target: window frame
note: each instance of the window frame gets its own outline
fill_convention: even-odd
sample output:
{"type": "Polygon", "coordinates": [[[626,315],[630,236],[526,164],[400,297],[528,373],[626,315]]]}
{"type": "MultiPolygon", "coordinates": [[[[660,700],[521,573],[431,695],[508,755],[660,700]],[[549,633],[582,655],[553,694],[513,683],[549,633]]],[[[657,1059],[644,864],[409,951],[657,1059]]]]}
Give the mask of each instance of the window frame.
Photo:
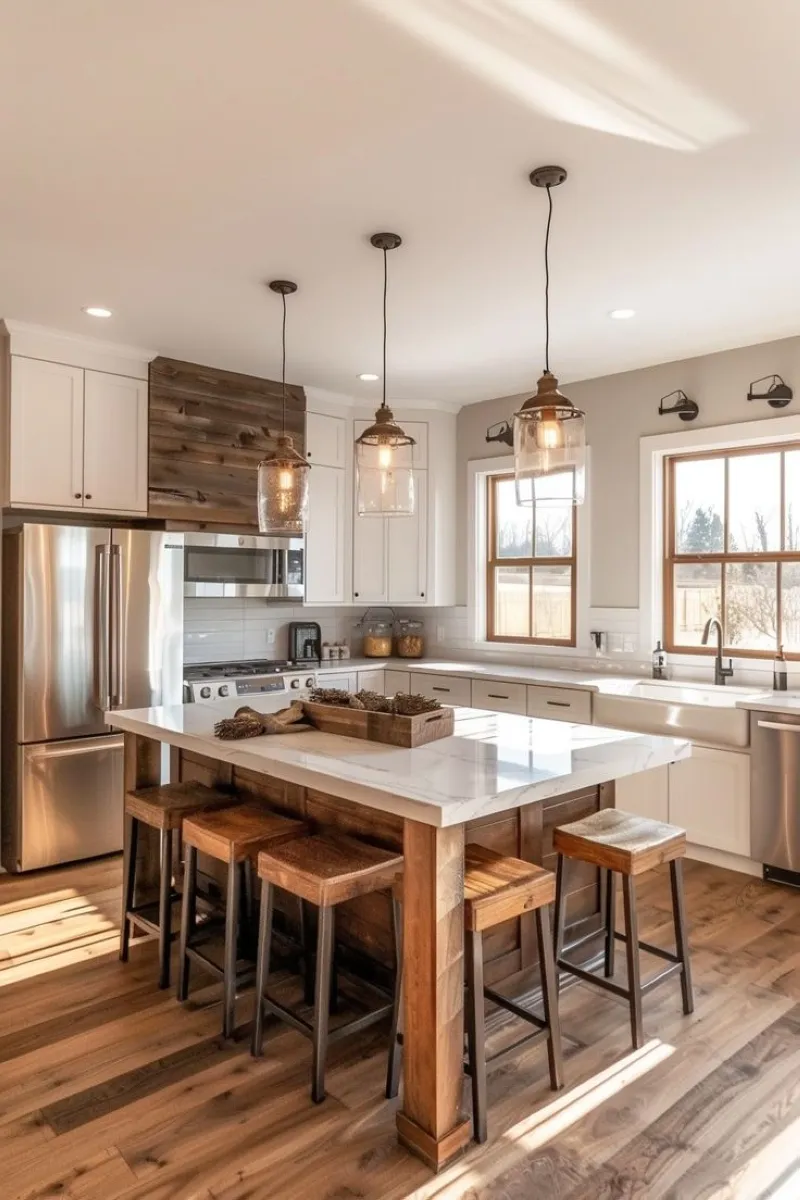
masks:
{"type": "MultiPolygon", "coordinates": [[[[774,649],[750,649],[740,646],[729,646],[723,637],[723,654],[727,657],[760,660],[772,660],[782,642],[782,562],[800,564],[800,551],[788,551],[784,548],[786,539],[786,454],[800,449],[798,442],[787,439],[779,442],[748,444],[705,450],[701,449],[665,455],[663,459],[662,501],[662,641],[667,653],[679,655],[712,656],[716,654],[716,646],[688,645],[675,641],[675,595],[674,576],[676,564],[720,564],[720,615],[725,635],[726,615],[726,569],[727,564],[760,563],[776,566],[776,643],[774,649]],[[728,551],[730,494],[728,461],[733,458],[762,456],[776,453],[780,454],[780,533],[781,549],[762,552],[728,551]],[[675,551],[675,474],[677,464],[688,461],[725,459],[723,507],[723,552],[682,554],[675,551]]],[[[784,652],[787,660],[800,660],[800,651],[784,652]]]]}
{"type": "MultiPolygon", "coordinates": [[[[572,506],[571,556],[536,556],[500,559],[496,555],[497,540],[496,517],[496,491],[499,483],[513,481],[515,477],[513,472],[495,472],[485,475],[486,541],[484,559],[484,593],[486,626],[485,637],[487,642],[507,644],[547,646],[565,648],[576,648],[577,642],[578,524],[577,519],[577,506],[572,506]],[[503,635],[495,633],[495,598],[494,575],[498,567],[528,567],[531,572],[534,567],[570,566],[571,574],[570,603],[570,633],[568,638],[562,639],[503,635]]],[[[532,602],[533,596],[532,581],[528,586],[532,602]]],[[[535,510],[533,533],[535,550],[535,510]]]]}

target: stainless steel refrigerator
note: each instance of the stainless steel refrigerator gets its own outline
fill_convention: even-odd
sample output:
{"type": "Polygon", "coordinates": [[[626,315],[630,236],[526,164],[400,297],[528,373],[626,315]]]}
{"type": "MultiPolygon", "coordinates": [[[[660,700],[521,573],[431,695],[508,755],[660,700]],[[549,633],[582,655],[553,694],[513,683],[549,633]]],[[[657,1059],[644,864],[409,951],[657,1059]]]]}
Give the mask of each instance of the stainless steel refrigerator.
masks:
{"type": "Polygon", "coordinates": [[[50,524],[25,524],[4,532],[2,629],[3,637],[2,788],[2,863],[10,871],[25,871],[120,850],[123,827],[123,739],[104,720],[104,711],[115,708],[136,708],[181,701],[183,644],[183,534],[50,524]]]}

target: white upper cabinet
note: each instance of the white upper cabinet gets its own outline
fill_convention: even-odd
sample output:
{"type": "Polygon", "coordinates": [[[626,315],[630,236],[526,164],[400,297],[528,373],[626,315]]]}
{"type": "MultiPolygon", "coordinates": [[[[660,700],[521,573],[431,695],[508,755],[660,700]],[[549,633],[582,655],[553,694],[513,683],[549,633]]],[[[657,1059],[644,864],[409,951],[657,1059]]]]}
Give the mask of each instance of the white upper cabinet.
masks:
{"type": "Polygon", "coordinates": [[[20,506],[74,509],[83,507],[83,463],[84,373],[80,368],[16,356],[11,358],[9,477],[9,502],[20,506]]]}
{"type": "Polygon", "coordinates": [[[306,416],[306,456],[311,464],[345,469],[347,463],[347,430],[348,422],[343,418],[310,412],[306,416]]]}
{"type": "Polygon", "coordinates": [[[84,399],[84,463],[83,490],[84,508],[102,511],[146,513],[148,498],[148,387],[144,381],[95,371],[87,370],[85,374],[84,399]]]}
{"type": "Polygon", "coordinates": [[[308,520],[306,534],[306,574],[305,597],[307,603],[342,603],[346,601],[345,589],[346,473],[343,469],[321,465],[317,461],[309,473],[308,520]]]}
{"type": "MultiPolygon", "coordinates": [[[[353,599],[359,603],[364,602],[372,604],[389,602],[387,571],[388,525],[391,519],[373,516],[363,517],[356,515],[354,519],[353,548],[353,599]]],[[[405,520],[409,518],[393,518],[393,520],[405,520]]]]}
{"type": "MultiPolygon", "coordinates": [[[[389,602],[395,604],[425,604],[427,584],[427,471],[417,471],[414,476],[415,490],[415,511],[412,517],[394,517],[386,519],[388,542],[386,588],[389,602]]],[[[375,520],[375,518],[365,518],[361,520],[375,520]]]]}
{"type": "Polygon", "coordinates": [[[8,457],[3,498],[9,506],[22,508],[146,515],[148,500],[148,389],[146,380],[11,353],[5,406],[8,434],[8,457]]]}

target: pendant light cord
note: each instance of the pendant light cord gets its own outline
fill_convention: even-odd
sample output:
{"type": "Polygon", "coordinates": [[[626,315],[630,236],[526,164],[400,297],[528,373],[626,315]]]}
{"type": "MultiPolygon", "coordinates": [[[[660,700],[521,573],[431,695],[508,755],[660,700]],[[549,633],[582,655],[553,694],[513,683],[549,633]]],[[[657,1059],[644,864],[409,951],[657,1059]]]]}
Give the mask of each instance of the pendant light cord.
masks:
{"type": "Polygon", "coordinates": [[[383,336],[382,357],[383,361],[382,376],[382,408],[386,408],[386,372],[387,350],[387,303],[388,281],[388,271],[387,250],[384,246],[383,250],[384,272],[383,299],[383,336]]]}
{"type": "Polygon", "coordinates": [[[550,281],[549,262],[549,243],[553,206],[551,188],[548,184],[546,188],[548,203],[548,215],[546,227],[544,250],[545,278],[545,371],[549,373],[549,353],[550,331],[549,306],[549,285],[550,281]]]}
{"type": "Polygon", "coordinates": [[[283,314],[282,315],[282,436],[286,437],[286,328],[287,314],[286,295],[285,292],[281,294],[283,314]]]}

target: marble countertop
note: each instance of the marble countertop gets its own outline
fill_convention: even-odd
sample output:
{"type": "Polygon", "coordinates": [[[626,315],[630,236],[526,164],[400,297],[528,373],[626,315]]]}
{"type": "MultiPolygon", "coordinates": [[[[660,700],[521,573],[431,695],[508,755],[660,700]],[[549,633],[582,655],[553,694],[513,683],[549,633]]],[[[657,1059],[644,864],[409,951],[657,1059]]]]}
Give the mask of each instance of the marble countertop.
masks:
{"type": "Polygon", "coordinates": [[[444,674],[499,681],[510,681],[534,684],[547,684],[593,691],[600,690],[605,678],[619,682],[622,677],[616,674],[608,676],[564,669],[481,662],[470,662],[451,660],[389,658],[352,658],[322,663],[317,670],[322,672],[355,670],[386,669],[416,673],[444,674]]]}
{"type": "MultiPolygon", "coordinates": [[[[455,735],[411,751],[315,731],[224,742],[213,735],[214,722],[233,713],[241,702],[232,699],[211,705],[192,704],[106,713],[106,721],[114,727],[298,784],[435,826],[449,826],[651,769],[690,756],[691,748],[687,741],[470,709],[456,709],[455,735]]],[[[273,711],[286,702],[276,697],[259,697],[252,705],[261,712],[273,711]]]]}
{"type": "Polygon", "coordinates": [[[800,715],[800,692],[786,691],[788,692],[767,692],[759,696],[739,701],[737,707],[754,711],[793,714],[800,715]]]}

